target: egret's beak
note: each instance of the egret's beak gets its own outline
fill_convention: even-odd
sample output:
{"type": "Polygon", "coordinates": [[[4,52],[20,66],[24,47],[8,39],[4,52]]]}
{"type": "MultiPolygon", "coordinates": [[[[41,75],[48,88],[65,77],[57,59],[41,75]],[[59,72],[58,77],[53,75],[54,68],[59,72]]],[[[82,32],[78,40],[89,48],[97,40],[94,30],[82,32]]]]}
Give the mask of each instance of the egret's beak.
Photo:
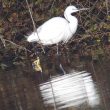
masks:
{"type": "Polygon", "coordinates": [[[90,8],[81,8],[83,9],[79,9],[79,11],[88,10],[90,8]]]}

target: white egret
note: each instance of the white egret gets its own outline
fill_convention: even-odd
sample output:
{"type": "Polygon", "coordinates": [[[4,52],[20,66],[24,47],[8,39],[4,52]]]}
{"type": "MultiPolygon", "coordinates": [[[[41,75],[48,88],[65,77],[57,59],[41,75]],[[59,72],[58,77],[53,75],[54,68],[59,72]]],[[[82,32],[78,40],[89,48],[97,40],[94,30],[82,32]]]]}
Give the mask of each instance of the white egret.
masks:
{"type": "Polygon", "coordinates": [[[43,45],[47,45],[58,44],[60,42],[66,43],[73,35],[76,31],[77,30],[78,22],[77,18],[74,16],[72,16],[72,13],[75,13],[81,10],[87,10],[87,8],[79,9],[78,9],[74,6],[69,6],[65,9],[64,13],[64,17],[66,18],[60,17],[56,17],[52,18],[44,23],[44,24],[39,27],[38,28],[38,29],[27,37],[27,41],[30,42],[37,42],[42,44],[43,45]]]}
{"type": "MultiPolygon", "coordinates": [[[[33,32],[28,36],[27,37],[27,41],[30,42],[37,42],[43,45],[48,45],[57,44],[57,55],[59,55],[58,52],[58,43],[63,42],[63,43],[67,43],[68,41],[73,35],[76,31],[78,26],[78,21],[76,17],[71,15],[73,14],[71,13],[75,13],[81,10],[87,10],[87,8],[79,9],[78,9],[74,6],[69,6],[65,9],[64,13],[64,17],[66,18],[60,17],[56,17],[52,18],[44,23],[44,24],[39,27],[38,28],[38,29],[33,32]]],[[[60,64],[59,68],[60,66],[60,68],[63,72],[65,75],[65,72],[61,64],[60,64]]],[[[45,53],[44,49],[42,48],[44,52],[45,53]]],[[[33,19],[31,15],[32,21],[33,19]]]]}

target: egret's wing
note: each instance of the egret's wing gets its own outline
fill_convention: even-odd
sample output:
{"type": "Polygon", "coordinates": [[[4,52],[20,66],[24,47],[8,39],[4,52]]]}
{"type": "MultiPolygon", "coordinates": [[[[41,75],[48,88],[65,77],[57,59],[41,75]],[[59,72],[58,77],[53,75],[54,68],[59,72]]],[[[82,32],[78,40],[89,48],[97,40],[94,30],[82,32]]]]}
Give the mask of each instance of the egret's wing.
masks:
{"type": "Polygon", "coordinates": [[[65,32],[66,31],[68,31],[66,29],[68,25],[68,23],[64,18],[58,17],[54,17],[56,18],[53,18],[49,20],[42,25],[37,29],[38,35],[41,41],[44,45],[50,44],[54,44],[59,42],[63,40],[64,39],[66,39],[63,37],[66,37],[65,32]]]}

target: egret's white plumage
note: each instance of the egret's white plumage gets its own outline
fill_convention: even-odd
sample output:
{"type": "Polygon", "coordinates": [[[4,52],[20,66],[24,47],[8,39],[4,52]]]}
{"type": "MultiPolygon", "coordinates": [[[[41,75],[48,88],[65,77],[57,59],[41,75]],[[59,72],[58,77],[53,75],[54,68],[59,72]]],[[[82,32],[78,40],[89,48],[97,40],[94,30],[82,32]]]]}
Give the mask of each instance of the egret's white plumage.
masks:
{"type": "Polygon", "coordinates": [[[73,35],[76,31],[77,30],[78,22],[77,18],[71,15],[73,13],[79,11],[76,7],[72,6],[68,6],[65,11],[64,13],[64,17],[66,18],[59,17],[55,17],[47,21],[37,29],[37,32],[33,32],[32,34],[28,36],[27,41],[30,42],[38,42],[44,44],[42,45],[47,45],[56,44],[60,42],[64,42],[64,43],[68,41],[73,35]]]}

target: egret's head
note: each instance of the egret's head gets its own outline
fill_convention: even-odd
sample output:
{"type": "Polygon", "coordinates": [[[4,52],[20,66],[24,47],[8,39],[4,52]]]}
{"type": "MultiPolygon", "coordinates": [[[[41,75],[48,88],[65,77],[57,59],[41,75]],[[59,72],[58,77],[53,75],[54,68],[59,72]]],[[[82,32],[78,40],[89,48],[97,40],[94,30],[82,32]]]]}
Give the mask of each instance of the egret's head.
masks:
{"type": "Polygon", "coordinates": [[[64,14],[65,13],[67,13],[71,14],[75,12],[76,12],[80,11],[74,6],[68,6],[65,10],[64,14]]]}
{"type": "Polygon", "coordinates": [[[67,17],[67,16],[78,12],[83,10],[87,10],[89,8],[85,8],[79,9],[74,6],[70,5],[72,6],[68,6],[65,10],[64,15],[66,19],[67,17]]]}

